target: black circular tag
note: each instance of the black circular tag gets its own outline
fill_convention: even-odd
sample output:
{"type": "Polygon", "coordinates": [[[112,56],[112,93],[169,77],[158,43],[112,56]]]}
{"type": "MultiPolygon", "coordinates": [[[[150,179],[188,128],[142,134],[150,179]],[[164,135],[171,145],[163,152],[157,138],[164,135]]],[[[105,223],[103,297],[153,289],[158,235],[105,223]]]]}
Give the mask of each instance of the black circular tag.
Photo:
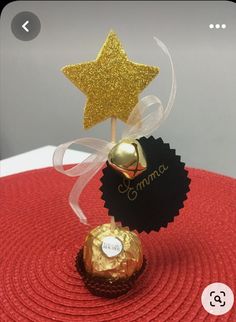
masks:
{"type": "Polygon", "coordinates": [[[148,232],[152,231],[157,231],[162,227],[166,227],[169,222],[173,221],[175,216],[179,214],[179,210],[184,207],[183,203],[187,198],[187,193],[189,190],[190,179],[188,177],[188,171],[184,168],[185,164],[180,161],[180,156],[175,155],[175,150],[170,148],[168,143],[164,143],[161,138],[156,139],[152,136],[148,138],[144,137],[137,139],[141,145],[146,157],[147,165],[147,169],[133,180],[129,180],[110,166],[107,161],[107,165],[103,170],[103,175],[101,179],[102,185],[100,189],[102,192],[102,198],[105,202],[105,207],[108,208],[110,216],[114,216],[116,221],[120,222],[124,226],[128,226],[131,230],[144,231],[148,232]]]}

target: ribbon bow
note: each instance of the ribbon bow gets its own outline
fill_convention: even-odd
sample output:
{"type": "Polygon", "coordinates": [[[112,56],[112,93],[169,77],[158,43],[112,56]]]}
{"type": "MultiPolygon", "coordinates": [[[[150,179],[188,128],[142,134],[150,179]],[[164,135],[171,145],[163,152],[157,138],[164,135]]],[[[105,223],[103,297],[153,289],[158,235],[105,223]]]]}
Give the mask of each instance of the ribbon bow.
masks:
{"type": "MultiPolygon", "coordinates": [[[[81,223],[87,224],[87,218],[83,212],[79,205],[79,198],[84,188],[93,176],[99,171],[106,161],[110,150],[115,144],[115,143],[95,138],[81,138],[59,145],[56,149],[53,156],[53,167],[59,172],[71,177],[78,176],[78,178],[71,191],[69,197],[69,203],[74,212],[79,218],[81,223]],[[95,152],[90,155],[82,162],[66,170],[63,168],[63,160],[65,152],[73,144],[78,144],[90,148],[95,151],[95,152]]],[[[164,120],[168,117],[173,105],[176,93],[176,81],[173,63],[171,56],[165,44],[157,38],[155,36],[154,39],[158,45],[168,57],[171,65],[172,79],[171,89],[169,99],[166,108],[164,108],[160,99],[154,95],[149,95],[142,98],[137,104],[130,115],[127,122],[127,126],[123,132],[122,139],[127,138],[131,138],[136,139],[141,137],[150,135],[153,131],[157,129],[164,120]],[[154,111],[145,114],[146,110],[151,106],[155,106],[154,111]]]]}

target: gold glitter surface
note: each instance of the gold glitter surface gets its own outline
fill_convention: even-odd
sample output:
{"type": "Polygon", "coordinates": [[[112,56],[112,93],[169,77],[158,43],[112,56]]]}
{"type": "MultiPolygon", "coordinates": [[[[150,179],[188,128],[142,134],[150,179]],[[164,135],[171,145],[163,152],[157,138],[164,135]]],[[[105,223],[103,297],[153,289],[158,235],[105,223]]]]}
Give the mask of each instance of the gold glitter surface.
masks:
{"type": "Polygon", "coordinates": [[[159,68],[142,64],[135,63],[129,60],[122,46],[120,41],[115,33],[111,31],[108,36],[95,61],[72,65],[67,65],[61,69],[67,78],[87,96],[87,100],[84,112],[84,128],[89,128],[106,119],[113,116],[118,118],[124,122],[127,122],[129,116],[138,101],[138,96],[141,92],[153,79],[159,73],[159,68]]]}
{"type": "Polygon", "coordinates": [[[112,229],[111,224],[107,223],[97,227],[90,232],[85,241],[84,245],[83,258],[86,271],[91,274],[102,277],[113,279],[125,278],[130,277],[133,273],[138,271],[141,269],[143,261],[143,254],[142,249],[141,242],[137,235],[133,232],[129,231],[128,228],[115,226],[115,229],[112,229]],[[103,253],[102,248],[102,242],[104,238],[110,236],[115,237],[120,240],[123,245],[123,249],[117,256],[113,257],[107,257],[105,253],[103,253]]]}

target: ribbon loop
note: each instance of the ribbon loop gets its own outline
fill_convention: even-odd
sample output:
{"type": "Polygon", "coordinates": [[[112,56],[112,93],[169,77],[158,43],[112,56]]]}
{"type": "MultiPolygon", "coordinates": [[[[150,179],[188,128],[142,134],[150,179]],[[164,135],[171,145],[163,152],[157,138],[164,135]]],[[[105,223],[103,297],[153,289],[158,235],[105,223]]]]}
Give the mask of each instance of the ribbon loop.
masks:
{"type": "Polygon", "coordinates": [[[53,156],[53,164],[55,169],[59,172],[71,177],[76,176],[80,176],[84,174],[89,171],[93,166],[93,162],[100,162],[100,159],[106,158],[106,156],[109,150],[110,145],[107,141],[95,138],[81,138],[59,145],[56,149],[53,156]],[[77,164],[69,169],[65,170],[63,166],[63,159],[66,151],[72,144],[76,144],[91,148],[97,152],[96,154],[92,154],[85,159],[82,163],[77,164]]]}
{"type": "Polygon", "coordinates": [[[122,137],[138,138],[142,136],[148,136],[157,129],[160,125],[168,116],[173,106],[176,94],[176,80],[174,68],[172,59],[167,47],[162,41],[155,37],[154,39],[158,45],[168,57],[171,67],[171,88],[169,98],[167,105],[165,109],[164,108],[161,101],[157,96],[153,95],[149,95],[141,99],[137,104],[134,109],[131,113],[128,120],[128,128],[124,130],[122,137]],[[147,115],[143,116],[148,108],[155,105],[156,106],[155,110],[147,115]]]}
{"type": "Polygon", "coordinates": [[[122,137],[125,138],[125,137],[138,138],[142,136],[147,136],[153,132],[157,127],[157,123],[159,124],[163,118],[164,114],[164,109],[160,100],[157,96],[150,95],[141,99],[138,103],[135,108],[132,112],[128,120],[128,127],[124,131],[122,137]],[[140,119],[140,117],[145,113],[147,109],[156,104],[156,109],[140,119]]]}

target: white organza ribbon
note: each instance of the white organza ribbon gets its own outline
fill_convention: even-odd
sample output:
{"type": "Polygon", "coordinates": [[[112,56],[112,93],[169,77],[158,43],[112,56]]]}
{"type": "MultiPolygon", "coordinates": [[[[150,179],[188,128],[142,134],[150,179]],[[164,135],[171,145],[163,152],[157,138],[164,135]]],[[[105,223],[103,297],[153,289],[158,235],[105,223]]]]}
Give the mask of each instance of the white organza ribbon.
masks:
{"type": "MultiPolygon", "coordinates": [[[[72,177],[77,176],[79,177],[70,192],[69,199],[70,206],[83,224],[87,224],[87,218],[83,212],[79,205],[79,198],[84,188],[93,176],[99,171],[106,161],[110,150],[116,144],[107,141],[95,138],[81,138],[62,144],[56,148],[53,157],[53,167],[59,172],[72,177]],[[66,170],[63,168],[63,160],[66,150],[73,144],[78,144],[92,149],[94,152],[90,155],[82,162],[66,170]]],[[[172,79],[170,95],[166,108],[164,108],[161,101],[157,96],[151,95],[146,96],[139,101],[131,113],[127,122],[127,126],[123,132],[122,138],[134,138],[134,139],[149,135],[158,128],[163,121],[167,118],[172,108],[176,93],[176,81],[173,63],[171,56],[165,44],[155,37],[154,39],[158,45],[168,57],[171,65],[172,79]],[[146,113],[146,110],[152,106],[156,106],[152,112],[146,113]]]]}

